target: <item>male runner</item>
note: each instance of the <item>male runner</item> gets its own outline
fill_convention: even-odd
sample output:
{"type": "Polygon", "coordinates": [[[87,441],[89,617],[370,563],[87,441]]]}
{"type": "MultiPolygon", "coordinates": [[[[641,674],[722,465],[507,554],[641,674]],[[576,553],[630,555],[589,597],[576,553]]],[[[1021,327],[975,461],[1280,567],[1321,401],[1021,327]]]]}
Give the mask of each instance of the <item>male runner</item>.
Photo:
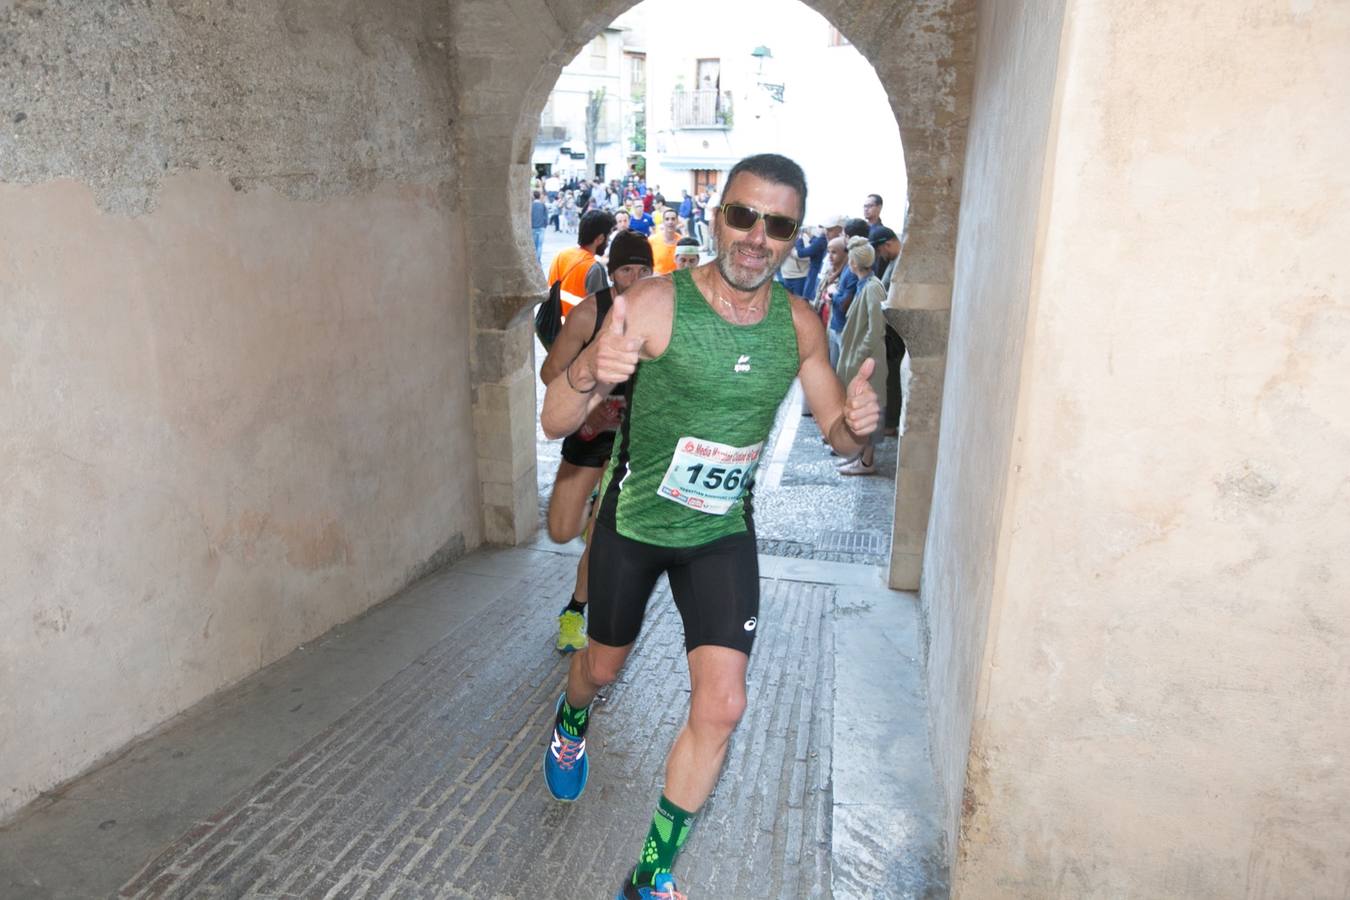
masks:
{"type": "Polygon", "coordinates": [[[666,208],[661,212],[661,227],[658,233],[651,237],[655,274],[662,275],[672,272],[676,267],[676,247],[681,238],[678,230],[679,220],[678,214],[674,209],[666,208]]]}
{"type": "Polygon", "coordinates": [[[675,248],[675,269],[681,269],[694,268],[699,264],[701,252],[699,239],[691,237],[685,237],[680,239],[675,248]]]}
{"type": "Polygon", "coordinates": [[[783,156],[764,154],[743,159],[730,172],[714,221],[717,255],[713,263],[642,281],[616,300],[598,338],[549,385],[540,422],[549,436],[571,433],[584,419],[594,394],[628,378],[628,405],[604,480],[592,542],[590,581],[590,644],[574,655],[544,762],[546,783],[556,799],[577,800],[588,773],[585,736],[590,704],[601,686],[614,682],[637,637],[648,597],[660,573],[666,572],[684,625],[691,693],[687,720],[669,752],[664,789],[636,866],[620,887],[618,898],[674,897],[673,863],[695,817],[717,781],[731,735],[745,710],[745,674],[759,620],[759,582],[750,493],[760,452],[794,376],[799,377],[813,413],[839,453],[854,454],[879,423],[878,399],[867,381],[873,363],[867,361],[846,392],[830,367],[821,321],[804,302],[771,281],[793,243],[805,209],[806,185],[801,168],[783,156]]]}
{"type": "Polygon", "coordinates": [[[614,217],[605,210],[592,210],[582,215],[577,229],[578,241],[576,246],[564,249],[553,257],[547,272],[548,284],[561,281],[562,316],[567,316],[575,305],[587,296],[607,286],[605,267],[595,258],[603,254],[611,231],[615,225],[614,217]]]}
{"type": "MultiPolygon", "coordinates": [[[[620,390],[613,396],[596,393],[605,399],[594,405],[578,430],[564,438],[561,461],[550,498],[547,517],[547,532],[554,542],[565,543],[580,535],[587,525],[586,504],[609,461],[624,399],[620,390]]],[[[554,379],[597,334],[613,300],[640,279],[652,275],[653,254],[647,238],[633,231],[620,231],[609,245],[608,272],[614,288],[597,291],[575,306],[568,315],[540,370],[540,377],[546,384],[554,379]]],[[[556,649],[565,652],[581,649],[587,642],[584,613],[587,597],[587,571],[590,548],[589,542],[579,562],[573,595],[560,614],[556,649]]]]}

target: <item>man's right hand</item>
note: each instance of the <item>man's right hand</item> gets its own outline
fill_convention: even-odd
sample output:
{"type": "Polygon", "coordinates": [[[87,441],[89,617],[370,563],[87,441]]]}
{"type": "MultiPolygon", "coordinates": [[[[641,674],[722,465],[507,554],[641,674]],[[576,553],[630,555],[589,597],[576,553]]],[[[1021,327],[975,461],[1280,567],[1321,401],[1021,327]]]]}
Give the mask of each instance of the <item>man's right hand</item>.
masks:
{"type": "Polygon", "coordinates": [[[597,340],[593,371],[596,381],[612,385],[622,383],[633,374],[640,359],[639,352],[642,343],[641,338],[626,334],[626,300],[620,295],[614,298],[609,318],[611,322],[597,340]]]}

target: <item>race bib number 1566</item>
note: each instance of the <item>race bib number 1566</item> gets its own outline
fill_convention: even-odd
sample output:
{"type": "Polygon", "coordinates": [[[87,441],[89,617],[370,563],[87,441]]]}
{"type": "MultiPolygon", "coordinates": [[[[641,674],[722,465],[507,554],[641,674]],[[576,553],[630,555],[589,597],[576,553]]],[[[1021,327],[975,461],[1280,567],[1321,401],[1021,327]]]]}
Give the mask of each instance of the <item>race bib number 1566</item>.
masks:
{"type": "Polygon", "coordinates": [[[679,438],[669,467],[658,489],[658,494],[664,498],[701,512],[717,515],[725,514],[747,488],[760,454],[764,442],[745,447],[737,447],[687,436],[679,438]]]}

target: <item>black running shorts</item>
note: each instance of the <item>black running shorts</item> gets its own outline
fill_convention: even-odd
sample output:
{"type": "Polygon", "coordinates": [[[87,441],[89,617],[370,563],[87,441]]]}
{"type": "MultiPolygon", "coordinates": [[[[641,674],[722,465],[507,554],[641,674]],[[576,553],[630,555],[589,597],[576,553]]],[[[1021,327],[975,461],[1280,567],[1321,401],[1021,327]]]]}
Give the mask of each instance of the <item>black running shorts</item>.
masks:
{"type": "Polygon", "coordinates": [[[591,441],[582,440],[575,432],[563,440],[561,455],[563,460],[576,466],[590,468],[602,468],[607,465],[610,459],[615,436],[615,431],[601,432],[591,441]]]}
{"type": "Polygon", "coordinates": [[[693,548],[666,548],[628,539],[597,520],[592,531],[589,561],[588,637],[602,644],[619,647],[633,643],[639,634],[647,602],[661,573],[667,573],[674,600],[683,621],[686,651],[705,645],[724,646],[750,654],[759,622],[759,580],[757,550],[753,531],[730,535],[693,548]]]}

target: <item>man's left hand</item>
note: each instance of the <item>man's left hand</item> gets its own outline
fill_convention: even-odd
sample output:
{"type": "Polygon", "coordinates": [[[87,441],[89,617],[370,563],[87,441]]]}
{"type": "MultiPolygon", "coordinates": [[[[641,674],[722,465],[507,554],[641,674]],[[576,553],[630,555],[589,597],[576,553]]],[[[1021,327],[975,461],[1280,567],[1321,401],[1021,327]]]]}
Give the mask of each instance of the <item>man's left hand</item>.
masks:
{"type": "Polygon", "coordinates": [[[857,374],[848,385],[844,413],[845,425],[854,436],[864,438],[873,433],[877,428],[880,418],[880,407],[877,395],[869,381],[876,364],[874,359],[869,358],[864,361],[857,374]]]}

